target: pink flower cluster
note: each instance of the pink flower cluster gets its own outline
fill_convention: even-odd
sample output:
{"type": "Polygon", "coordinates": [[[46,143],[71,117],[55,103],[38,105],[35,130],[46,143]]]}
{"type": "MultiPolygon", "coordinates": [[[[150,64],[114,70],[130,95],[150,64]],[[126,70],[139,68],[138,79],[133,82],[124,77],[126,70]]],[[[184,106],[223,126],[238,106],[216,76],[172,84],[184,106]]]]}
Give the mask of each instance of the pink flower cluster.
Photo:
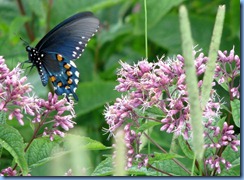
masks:
{"type": "Polygon", "coordinates": [[[53,135],[58,135],[62,137],[65,135],[60,129],[59,131],[58,126],[67,131],[71,128],[74,128],[72,119],[74,118],[75,114],[73,107],[73,101],[68,102],[66,98],[59,100],[56,94],[52,95],[52,93],[48,93],[48,100],[41,99],[33,95],[33,87],[28,83],[26,83],[27,77],[22,75],[24,71],[20,68],[20,64],[12,70],[9,70],[2,56],[0,56],[0,111],[4,112],[8,115],[8,119],[11,120],[15,117],[21,125],[24,125],[24,119],[28,120],[26,116],[27,115],[34,117],[32,122],[44,126],[49,123],[53,123],[53,125],[49,130],[46,126],[43,135],[50,135],[50,139],[53,140],[53,135]],[[50,115],[55,111],[55,115],[50,115]]]}
{"type": "Polygon", "coordinates": [[[216,155],[214,156],[212,156],[208,158],[205,162],[206,165],[209,164],[211,169],[216,169],[218,174],[222,173],[221,172],[221,168],[220,164],[223,164],[228,171],[232,166],[231,163],[227,161],[223,158],[216,155]]]}
{"type": "Polygon", "coordinates": [[[36,103],[36,101],[35,97],[31,97],[28,95],[32,90],[32,86],[28,83],[26,83],[27,77],[20,77],[23,72],[19,67],[21,65],[19,65],[11,71],[9,69],[5,63],[5,61],[1,55],[0,57],[0,111],[9,112],[9,116],[8,117],[10,120],[16,117],[20,124],[24,126],[23,117],[24,117],[22,113],[24,110],[24,113],[33,116],[38,113],[39,109],[39,107],[36,103]]]}
{"type": "MultiPolygon", "coordinates": [[[[117,91],[126,93],[121,98],[117,98],[114,104],[106,106],[104,113],[105,119],[109,127],[106,131],[112,134],[121,126],[124,125],[126,134],[125,139],[127,143],[126,145],[128,149],[128,168],[132,165],[133,160],[135,160],[140,153],[134,149],[138,149],[140,144],[138,138],[140,134],[135,133],[134,129],[140,128],[140,123],[139,119],[142,117],[151,117],[147,114],[147,110],[153,107],[159,109],[162,113],[164,117],[154,116],[156,121],[161,120],[162,125],[160,130],[181,135],[187,140],[191,137],[191,130],[188,99],[188,93],[186,90],[184,64],[184,57],[179,55],[174,59],[169,59],[165,60],[162,58],[153,63],[146,60],[140,61],[136,64],[130,65],[126,63],[120,62],[122,67],[118,72],[118,79],[119,84],[115,88],[117,91]],[[137,137],[137,143],[134,141],[137,137]]],[[[205,133],[205,137],[207,138],[212,134],[221,135],[221,142],[219,142],[219,146],[224,146],[231,145],[233,150],[237,150],[237,146],[239,146],[239,140],[237,140],[232,130],[226,130],[227,134],[225,132],[226,126],[230,129],[234,127],[225,124],[221,134],[219,127],[216,127],[216,122],[220,116],[220,105],[222,103],[214,89],[203,113],[203,123],[206,128],[205,133]]],[[[219,57],[218,55],[215,77],[217,79],[224,79],[220,83],[229,82],[230,76],[232,81],[239,76],[240,60],[238,56],[233,54],[235,53],[233,48],[228,56],[226,51],[219,51],[219,57]],[[229,74],[226,69],[226,66],[230,66],[231,63],[232,68],[229,74]]],[[[203,53],[194,51],[195,59],[195,63],[196,71],[198,76],[203,75],[205,71],[208,58],[203,53]]],[[[229,83],[229,90],[232,94],[232,98],[239,98],[239,87],[233,87],[233,83],[229,83]]],[[[198,85],[200,89],[202,84],[202,80],[199,80],[198,85]]],[[[213,146],[217,148],[216,145],[205,145],[208,146],[213,146]]],[[[213,88],[216,83],[212,83],[213,88]]]]}
{"type": "Polygon", "coordinates": [[[10,167],[3,169],[0,174],[0,176],[16,176],[17,172],[18,171],[14,170],[10,167]]]}
{"type": "Polygon", "coordinates": [[[219,84],[225,83],[229,83],[228,84],[230,91],[231,99],[233,99],[235,97],[239,99],[240,95],[239,90],[240,86],[240,82],[237,87],[234,87],[234,82],[233,80],[240,75],[240,59],[238,55],[235,55],[235,53],[234,48],[230,51],[229,56],[227,51],[221,52],[223,51],[218,51],[218,56],[219,54],[218,61],[219,62],[216,67],[216,72],[215,76],[218,81],[219,84]]]}

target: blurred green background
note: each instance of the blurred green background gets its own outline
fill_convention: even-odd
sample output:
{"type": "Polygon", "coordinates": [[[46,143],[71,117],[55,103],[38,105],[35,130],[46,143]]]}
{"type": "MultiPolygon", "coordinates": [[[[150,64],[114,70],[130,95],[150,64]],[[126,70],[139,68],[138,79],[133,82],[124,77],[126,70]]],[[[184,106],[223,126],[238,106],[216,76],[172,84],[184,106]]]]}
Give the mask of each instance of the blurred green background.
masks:
{"type": "MultiPolygon", "coordinates": [[[[143,0],[68,0],[0,0],[0,55],[5,57],[7,65],[11,68],[15,67],[17,63],[27,60],[24,42],[20,40],[20,37],[33,46],[51,29],[56,25],[73,14],[84,11],[92,11],[101,23],[99,31],[91,40],[81,58],[75,61],[80,73],[80,82],[78,86],[77,92],[79,99],[75,106],[77,116],[75,120],[77,124],[71,133],[84,135],[101,142],[107,146],[111,146],[111,140],[107,140],[108,135],[104,135],[102,131],[103,127],[107,128],[103,115],[104,107],[106,103],[111,103],[114,99],[120,95],[114,89],[116,83],[116,71],[119,66],[118,60],[126,61],[131,64],[145,58],[144,8],[143,4],[143,0]]],[[[234,45],[236,53],[240,55],[240,0],[188,0],[147,0],[148,18],[148,57],[149,61],[155,61],[163,55],[171,57],[181,53],[181,43],[180,39],[178,9],[179,5],[185,4],[188,8],[194,42],[198,49],[202,48],[202,51],[207,55],[216,14],[219,5],[226,4],[226,14],[221,45],[221,50],[231,50],[234,45]]],[[[51,87],[43,87],[36,69],[33,69],[30,73],[28,68],[26,72],[28,80],[34,87],[34,93],[41,97],[46,99],[51,87]]],[[[91,171],[104,159],[103,155],[111,153],[108,151],[93,151],[86,154],[78,153],[80,159],[89,157],[85,166],[91,171]]],[[[62,175],[70,168],[70,164],[67,160],[63,165],[63,169],[58,172],[50,171],[50,165],[46,165],[34,168],[31,175],[62,175]]],[[[32,134],[32,130],[27,123],[24,127],[19,127],[16,121],[9,122],[17,127],[27,142],[32,134]]],[[[165,149],[169,149],[169,144],[171,140],[171,135],[162,133],[153,135],[155,139],[161,140],[161,144],[165,149]]],[[[25,68],[29,65],[25,64],[25,68]]]]}

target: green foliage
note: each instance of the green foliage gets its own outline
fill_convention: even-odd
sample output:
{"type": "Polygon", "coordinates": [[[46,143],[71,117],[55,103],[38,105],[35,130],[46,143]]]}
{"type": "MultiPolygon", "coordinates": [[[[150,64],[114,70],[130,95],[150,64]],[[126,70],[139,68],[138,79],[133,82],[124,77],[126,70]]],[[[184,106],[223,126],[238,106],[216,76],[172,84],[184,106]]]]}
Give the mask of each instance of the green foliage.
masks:
{"type": "Polygon", "coordinates": [[[240,101],[236,99],[233,101],[231,101],[231,105],[233,118],[234,121],[236,126],[240,128],[240,101]]]}
{"type": "Polygon", "coordinates": [[[103,150],[107,149],[106,147],[99,142],[96,141],[86,137],[83,137],[75,135],[70,135],[68,134],[65,138],[55,137],[55,141],[50,141],[49,137],[44,137],[36,139],[33,142],[30,146],[25,155],[29,166],[31,168],[35,168],[33,167],[39,166],[48,162],[65,154],[70,153],[73,151],[82,150],[80,149],[93,150],[103,150]]]}
{"type": "Polygon", "coordinates": [[[178,138],[178,142],[182,151],[183,151],[184,155],[188,157],[189,159],[193,159],[194,157],[194,153],[193,152],[188,145],[187,145],[182,136],[179,136],[178,138]]]}
{"type": "Polygon", "coordinates": [[[110,81],[104,82],[100,82],[92,81],[94,82],[89,82],[83,83],[79,85],[79,90],[78,88],[77,93],[79,96],[79,104],[75,107],[76,113],[77,111],[77,116],[79,116],[86,113],[96,109],[97,108],[105,105],[106,103],[111,101],[115,99],[119,94],[118,92],[114,90],[114,88],[116,84],[115,82],[108,82],[110,81]]]}
{"type": "Polygon", "coordinates": [[[138,134],[138,132],[142,132],[146,131],[146,130],[151,128],[162,123],[158,122],[148,121],[150,122],[146,122],[139,127],[136,131],[138,134]]]}
{"type": "MultiPolygon", "coordinates": [[[[0,158],[14,159],[14,163],[7,162],[8,166],[17,163],[25,176],[28,172],[29,167],[33,176],[40,176],[57,168],[57,166],[52,166],[53,162],[64,157],[64,165],[58,163],[59,167],[72,164],[69,155],[75,153],[77,158],[81,156],[84,150],[92,151],[86,156],[92,160],[87,166],[92,176],[103,176],[112,175],[113,171],[112,162],[112,157],[108,157],[104,160],[104,153],[112,154],[108,149],[112,142],[107,140],[107,135],[103,135],[102,128],[107,126],[102,113],[105,105],[114,101],[120,94],[113,89],[116,85],[116,71],[119,66],[118,60],[126,61],[131,64],[145,58],[144,27],[144,18],[143,0],[71,0],[67,1],[61,0],[42,0],[21,1],[25,11],[25,15],[21,14],[16,1],[0,0],[0,56],[4,56],[9,66],[14,68],[20,62],[24,62],[27,58],[24,43],[18,38],[20,37],[34,46],[47,32],[64,19],[78,12],[85,11],[91,11],[100,19],[101,27],[99,31],[89,43],[81,58],[75,61],[80,73],[80,81],[77,91],[79,100],[75,105],[77,128],[79,132],[81,126],[83,130],[75,135],[68,134],[64,139],[56,137],[52,142],[46,137],[41,137],[33,141],[25,154],[24,149],[32,134],[32,130],[25,131],[27,124],[24,128],[17,125],[16,129],[1,123],[6,121],[5,113],[0,112],[0,147],[3,151],[0,158]],[[33,40],[24,24],[28,23],[33,34],[33,40]],[[26,133],[21,136],[19,132],[26,133]],[[81,132],[86,132],[85,136],[81,132]]],[[[179,0],[147,0],[148,26],[148,43],[149,61],[155,61],[163,55],[168,56],[176,55],[182,52],[180,35],[178,11],[179,5],[185,4],[189,12],[193,43],[199,47],[206,55],[208,51],[218,5],[226,4],[226,13],[220,50],[231,50],[234,44],[236,53],[240,55],[240,2],[225,0],[208,1],[204,0],[191,1],[179,0]]],[[[193,158],[193,154],[182,137],[178,137],[175,154],[160,154],[152,144],[151,152],[155,154],[155,158],[149,158],[152,165],[173,175],[182,176],[189,176],[189,173],[173,161],[174,157],[183,163],[186,169],[191,169],[193,158]]],[[[159,131],[158,122],[149,121],[142,125],[136,132],[146,132],[149,128],[151,137],[167,150],[171,147],[172,135],[159,131]]],[[[240,175],[240,166],[239,155],[229,148],[224,150],[223,156],[228,157],[233,166],[229,171],[222,171],[221,176],[235,176],[240,175]]],[[[47,98],[47,92],[53,88],[42,86],[38,73],[34,69],[30,72],[26,70],[29,82],[35,87],[35,94],[47,98]]],[[[160,176],[165,174],[156,172],[152,169],[143,167],[139,170],[136,163],[126,171],[129,175],[140,176],[160,176]]],[[[233,119],[236,127],[240,128],[240,102],[234,99],[231,103],[233,119]]],[[[146,111],[156,117],[163,116],[162,111],[154,108],[146,111]]],[[[0,164],[0,170],[7,167],[6,164],[0,164]]],[[[219,121],[221,126],[226,118],[224,117],[219,121]]],[[[65,171],[61,171],[54,175],[63,175],[65,171]]],[[[23,120],[28,124],[28,116],[23,120]]]]}
{"type": "Polygon", "coordinates": [[[112,175],[113,170],[112,163],[112,158],[110,157],[108,157],[99,164],[91,175],[92,176],[105,176],[112,175]]]}
{"type": "Polygon", "coordinates": [[[15,162],[18,163],[19,166],[24,176],[25,174],[25,177],[28,173],[28,168],[26,160],[24,157],[25,156],[24,149],[24,142],[22,137],[16,129],[10,126],[5,124],[4,126],[3,123],[0,127],[0,145],[10,153],[13,157],[15,162]]]}
{"type": "MultiPolygon", "coordinates": [[[[222,173],[221,172],[220,176],[240,176],[241,167],[240,156],[240,149],[239,147],[238,152],[234,152],[230,147],[227,147],[225,151],[223,152],[223,156],[227,158],[225,159],[230,162],[232,164],[232,168],[229,170],[224,169],[222,173]]],[[[240,140],[240,135],[238,135],[238,139],[240,140]]]]}

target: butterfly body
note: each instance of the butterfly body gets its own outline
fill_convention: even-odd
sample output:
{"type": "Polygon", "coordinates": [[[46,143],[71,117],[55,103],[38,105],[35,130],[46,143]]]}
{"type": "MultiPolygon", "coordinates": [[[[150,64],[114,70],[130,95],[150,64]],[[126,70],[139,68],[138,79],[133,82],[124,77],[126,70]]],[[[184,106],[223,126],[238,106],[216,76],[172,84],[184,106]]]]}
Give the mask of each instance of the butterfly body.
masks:
{"type": "Polygon", "coordinates": [[[75,93],[79,79],[79,73],[77,68],[73,60],[78,59],[81,55],[86,47],[87,43],[97,30],[99,25],[98,19],[93,16],[91,12],[86,12],[82,13],[79,13],[65,20],[54,28],[44,36],[36,46],[35,48],[28,46],[26,48],[29,58],[28,62],[32,63],[32,65],[36,67],[40,75],[43,86],[47,86],[48,80],[49,78],[54,86],[54,90],[57,95],[63,95],[67,96],[72,95],[77,100],[79,99],[75,93]]]}

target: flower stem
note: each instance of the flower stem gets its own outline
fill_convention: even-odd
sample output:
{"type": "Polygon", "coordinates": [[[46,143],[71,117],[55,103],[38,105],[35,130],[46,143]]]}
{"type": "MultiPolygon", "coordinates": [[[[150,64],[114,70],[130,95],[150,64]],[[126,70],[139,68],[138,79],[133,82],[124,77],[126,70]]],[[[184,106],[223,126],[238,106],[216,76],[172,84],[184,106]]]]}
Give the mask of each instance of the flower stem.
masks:
{"type": "Polygon", "coordinates": [[[161,170],[149,164],[148,163],[148,167],[154,169],[154,170],[162,173],[163,174],[165,174],[169,176],[173,176],[173,175],[167,172],[161,170]]]}
{"type": "Polygon", "coordinates": [[[33,141],[37,136],[37,134],[40,129],[45,122],[47,117],[49,114],[50,113],[46,113],[44,118],[43,121],[40,122],[36,128],[35,127],[34,133],[31,139],[24,150],[25,153],[33,141]]]}
{"type": "MultiPolygon", "coordinates": [[[[165,153],[169,153],[167,151],[160,146],[151,138],[145,133],[143,133],[149,140],[163,152],[165,153]]],[[[183,164],[182,164],[177,160],[173,158],[172,160],[183,169],[189,174],[191,174],[191,172],[185,167],[184,166],[183,164]]]]}
{"type": "Polygon", "coordinates": [[[148,40],[147,33],[147,0],[144,0],[144,6],[145,20],[145,52],[146,60],[148,57],[148,42],[147,38],[148,40]]]}

